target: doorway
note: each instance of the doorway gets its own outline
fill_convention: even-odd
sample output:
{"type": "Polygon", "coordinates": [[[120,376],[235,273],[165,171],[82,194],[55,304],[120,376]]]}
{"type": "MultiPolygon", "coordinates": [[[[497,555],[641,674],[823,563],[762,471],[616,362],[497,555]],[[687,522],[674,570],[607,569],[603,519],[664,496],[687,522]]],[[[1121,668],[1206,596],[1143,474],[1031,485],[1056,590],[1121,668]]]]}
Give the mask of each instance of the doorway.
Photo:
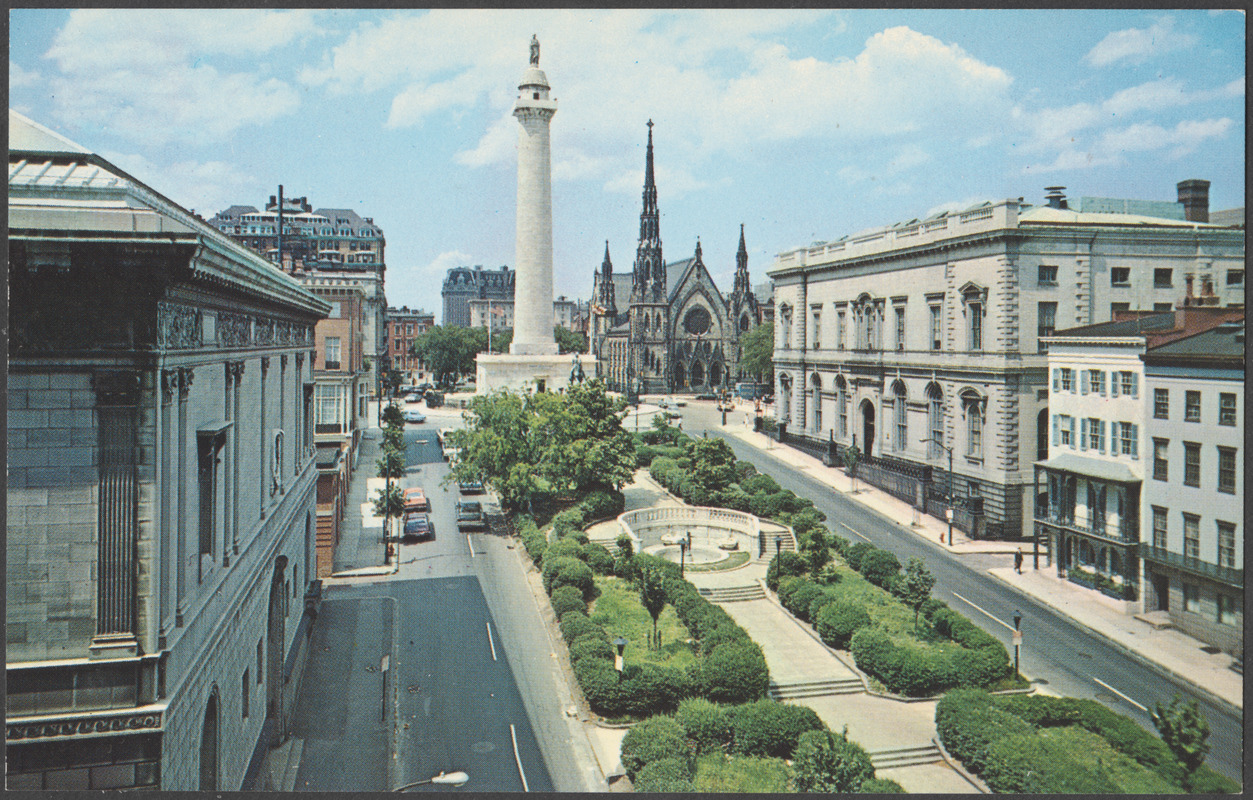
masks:
{"type": "Polygon", "coordinates": [[[863,430],[862,434],[863,448],[863,455],[868,458],[873,455],[872,451],[875,440],[875,416],[874,403],[868,399],[863,401],[861,408],[863,420],[863,430]]]}
{"type": "Polygon", "coordinates": [[[199,790],[203,792],[213,792],[218,790],[217,778],[218,772],[218,700],[216,686],[210,694],[205,711],[202,730],[202,738],[200,748],[200,761],[199,790]]]}

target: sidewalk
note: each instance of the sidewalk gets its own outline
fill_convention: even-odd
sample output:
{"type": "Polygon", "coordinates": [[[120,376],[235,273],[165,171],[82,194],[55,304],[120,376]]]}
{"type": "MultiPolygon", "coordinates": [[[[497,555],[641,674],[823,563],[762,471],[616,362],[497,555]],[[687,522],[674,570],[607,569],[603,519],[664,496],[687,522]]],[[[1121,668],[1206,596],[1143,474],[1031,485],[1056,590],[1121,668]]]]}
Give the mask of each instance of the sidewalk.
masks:
{"type": "MultiPolygon", "coordinates": [[[[1233,660],[1230,655],[1204,653],[1201,642],[1173,629],[1159,630],[1146,622],[1107,605],[1102,595],[1056,577],[1056,569],[1043,564],[1038,572],[1029,568],[1032,554],[1029,547],[1023,548],[1026,559],[1022,576],[1014,573],[1013,567],[993,568],[989,573],[1125,650],[1130,656],[1184,680],[1215,700],[1242,710],[1243,696],[1243,677],[1228,668],[1233,660]]],[[[852,482],[839,468],[827,467],[818,459],[772,440],[767,435],[729,424],[716,430],[768,453],[777,460],[905,526],[956,555],[1012,553],[1019,549],[1018,543],[977,541],[954,529],[952,547],[947,544],[947,525],[878,489],[859,482],[856,494],[852,493],[852,482]]],[[[838,534],[850,538],[849,530],[834,530],[838,534]]]]}
{"type": "Polygon", "coordinates": [[[377,490],[383,488],[386,480],[376,477],[376,462],[379,457],[383,430],[372,426],[363,431],[359,445],[356,469],[351,474],[344,516],[340,526],[340,539],[334,554],[332,578],[343,578],[390,574],[396,571],[399,562],[395,559],[389,564],[384,565],[383,519],[373,514],[372,502],[377,490]]]}

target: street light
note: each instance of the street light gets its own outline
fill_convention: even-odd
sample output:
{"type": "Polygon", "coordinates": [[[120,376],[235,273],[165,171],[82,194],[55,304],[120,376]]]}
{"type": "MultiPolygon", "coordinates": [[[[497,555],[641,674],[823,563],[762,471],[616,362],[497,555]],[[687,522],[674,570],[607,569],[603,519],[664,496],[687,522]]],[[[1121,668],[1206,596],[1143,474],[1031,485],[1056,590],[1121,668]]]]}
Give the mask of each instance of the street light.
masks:
{"type": "Polygon", "coordinates": [[[621,674],[623,667],[624,652],[629,640],[625,638],[620,636],[615,639],[613,643],[616,649],[615,662],[615,669],[621,674]]]}
{"type": "Polygon", "coordinates": [[[1021,612],[1016,608],[1012,617],[1015,628],[1013,636],[1015,677],[1020,678],[1019,668],[1020,650],[1022,639],[1022,633],[1020,627],[1022,616],[1021,612]]]}
{"type": "Polygon", "coordinates": [[[457,786],[461,786],[468,782],[469,776],[463,771],[457,771],[449,773],[442,771],[440,773],[428,779],[404,785],[394,790],[396,792],[402,792],[417,786],[432,784],[437,784],[457,786]]]}
{"type": "Polygon", "coordinates": [[[942,442],[933,438],[922,439],[922,443],[933,443],[944,449],[947,452],[949,464],[947,479],[947,506],[945,515],[948,523],[948,546],[953,547],[953,512],[952,503],[953,499],[952,488],[953,466],[953,449],[942,442]]]}

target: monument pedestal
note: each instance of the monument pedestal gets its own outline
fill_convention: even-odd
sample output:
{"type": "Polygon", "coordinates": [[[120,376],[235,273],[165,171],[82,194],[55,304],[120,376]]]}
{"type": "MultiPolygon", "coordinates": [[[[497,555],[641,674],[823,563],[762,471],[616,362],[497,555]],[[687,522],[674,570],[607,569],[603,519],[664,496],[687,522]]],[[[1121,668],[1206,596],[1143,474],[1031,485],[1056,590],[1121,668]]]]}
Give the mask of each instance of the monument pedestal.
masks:
{"type": "MultiPolygon", "coordinates": [[[[480,353],[476,360],[476,394],[486,394],[503,389],[523,393],[529,390],[533,392],[544,391],[554,392],[564,389],[569,385],[575,354],[554,355],[538,354],[492,354],[480,353]]],[[[587,380],[595,376],[596,360],[594,354],[577,354],[587,380]]]]}

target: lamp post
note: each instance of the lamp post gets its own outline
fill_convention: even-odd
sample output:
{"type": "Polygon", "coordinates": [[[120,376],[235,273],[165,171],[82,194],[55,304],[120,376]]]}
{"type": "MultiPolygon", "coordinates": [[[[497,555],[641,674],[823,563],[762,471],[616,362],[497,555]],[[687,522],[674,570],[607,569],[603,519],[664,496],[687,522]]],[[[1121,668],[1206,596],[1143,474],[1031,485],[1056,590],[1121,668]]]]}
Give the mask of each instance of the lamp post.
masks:
{"type": "Polygon", "coordinates": [[[403,792],[411,788],[418,786],[432,784],[437,784],[457,786],[462,786],[468,781],[469,777],[464,771],[457,771],[449,773],[442,771],[440,773],[428,779],[404,785],[394,790],[396,792],[403,792]]]}
{"type": "MultiPolygon", "coordinates": [[[[679,544],[681,557],[680,566],[680,573],[681,581],[684,577],[684,570],[685,554],[689,546],[689,539],[680,539],[679,544]]],[[[690,540],[690,532],[688,536],[690,540]]]]}
{"type": "Polygon", "coordinates": [[[948,545],[952,548],[953,542],[953,512],[952,503],[953,499],[952,488],[953,466],[953,448],[952,448],[933,438],[923,439],[921,443],[933,443],[944,449],[947,453],[949,465],[947,479],[947,506],[945,515],[948,525],[948,545]]]}
{"type": "Polygon", "coordinates": [[[1020,667],[1020,649],[1022,642],[1022,633],[1020,627],[1022,616],[1021,612],[1016,608],[1012,617],[1015,629],[1013,634],[1014,658],[1015,677],[1020,679],[1019,665],[1020,667]]]}
{"type": "Polygon", "coordinates": [[[624,652],[629,640],[625,638],[619,635],[613,642],[616,649],[615,660],[615,670],[621,675],[624,666],[623,662],[624,652]]]}

